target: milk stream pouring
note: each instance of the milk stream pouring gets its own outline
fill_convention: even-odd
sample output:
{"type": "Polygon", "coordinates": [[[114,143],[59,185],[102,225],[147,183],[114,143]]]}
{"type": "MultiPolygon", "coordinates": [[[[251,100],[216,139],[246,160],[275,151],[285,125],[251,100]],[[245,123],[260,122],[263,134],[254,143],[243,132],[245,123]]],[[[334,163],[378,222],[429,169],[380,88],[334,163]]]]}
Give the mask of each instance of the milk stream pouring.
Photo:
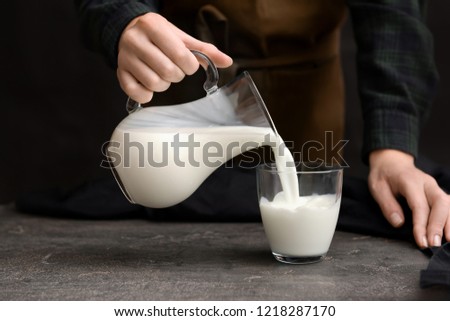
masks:
{"type": "Polygon", "coordinates": [[[225,87],[217,88],[218,75],[217,70],[209,58],[198,52],[193,52],[205,62],[207,77],[204,87],[207,93],[206,97],[192,102],[176,105],[143,108],[138,104],[130,99],[127,106],[130,113],[117,127],[113,133],[107,150],[113,173],[123,192],[130,202],[154,208],[168,207],[184,200],[192,194],[208,176],[222,164],[251,147],[255,148],[267,144],[275,143],[272,147],[278,167],[287,169],[280,176],[287,201],[295,201],[299,194],[294,165],[292,156],[279,136],[261,97],[249,74],[246,71],[225,87]]]}

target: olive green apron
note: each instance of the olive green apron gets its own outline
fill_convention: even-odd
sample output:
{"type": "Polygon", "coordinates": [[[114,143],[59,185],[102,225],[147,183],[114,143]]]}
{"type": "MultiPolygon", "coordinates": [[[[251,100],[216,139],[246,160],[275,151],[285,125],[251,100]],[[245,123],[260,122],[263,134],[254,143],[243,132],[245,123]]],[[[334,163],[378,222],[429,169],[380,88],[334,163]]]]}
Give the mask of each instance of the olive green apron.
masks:
{"type": "MultiPolygon", "coordinates": [[[[303,152],[303,160],[325,159],[325,150],[319,146],[328,148],[342,138],[344,126],[344,86],[339,54],[340,46],[340,30],[346,17],[345,0],[241,0],[237,1],[223,0],[167,0],[162,2],[161,13],[170,21],[186,32],[202,40],[211,42],[234,59],[234,65],[226,70],[220,70],[221,79],[226,83],[243,70],[249,71],[267,106],[279,133],[296,154],[296,159],[300,160],[298,152],[303,152]],[[331,132],[335,141],[330,143],[331,132]]],[[[174,103],[185,102],[202,96],[201,85],[204,75],[196,75],[198,79],[185,80],[174,87],[176,95],[161,95],[155,103],[174,103]],[[166,99],[175,97],[180,101],[173,102],[166,99]]]]}

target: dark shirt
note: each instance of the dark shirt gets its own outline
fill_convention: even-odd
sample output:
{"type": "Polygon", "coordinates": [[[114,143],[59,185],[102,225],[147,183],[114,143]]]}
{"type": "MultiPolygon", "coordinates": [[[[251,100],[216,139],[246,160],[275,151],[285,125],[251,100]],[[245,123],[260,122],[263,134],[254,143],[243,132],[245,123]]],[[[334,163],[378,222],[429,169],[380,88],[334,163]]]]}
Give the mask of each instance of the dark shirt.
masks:
{"type": "MultiPolygon", "coordinates": [[[[417,156],[420,130],[429,112],[433,100],[438,79],[437,71],[434,62],[433,39],[424,21],[424,1],[418,0],[346,0],[352,20],[357,50],[358,88],[360,96],[364,122],[364,142],[362,154],[363,160],[367,162],[368,154],[374,150],[384,148],[396,149],[417,156]]],[[[81,23],[82,37],[87,47],[103,54],[112,67],[117,67],[117,49],[120,36],[127,24],[137,16],[158,10],[158,0],[138,1],[116,0],[75,0],[81,23]]]]}
{"type": "Polygon", "coordinates": [[[424,1],[386,0],[347,0],[352,20],[355,39],[357,46],[357,60],[358,84],[364,122],[364,143],[363,157],[366,162],[370,151],[383,148],[397,149],[417,156],[420,130],[430,110],[435,93],[438,79],[437,70],[434,62],[433,39],[424,22],[424,1]]]}

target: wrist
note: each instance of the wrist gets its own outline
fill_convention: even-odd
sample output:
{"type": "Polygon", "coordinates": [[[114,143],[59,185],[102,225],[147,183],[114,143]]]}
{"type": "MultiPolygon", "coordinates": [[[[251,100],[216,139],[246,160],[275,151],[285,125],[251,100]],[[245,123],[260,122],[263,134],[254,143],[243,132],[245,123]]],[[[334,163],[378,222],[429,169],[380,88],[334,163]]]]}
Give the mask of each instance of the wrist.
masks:
{"type": "Polygon", "coordinates": [[[377,166],[382,163],[390,163],[395,162],[399,164],[400,163],[407,165],[414,165],[414,158],[412,155],[402,151],[393,149],[380,149],[372,151],[369,155],[369,165],[371,168],[377,166]]]}

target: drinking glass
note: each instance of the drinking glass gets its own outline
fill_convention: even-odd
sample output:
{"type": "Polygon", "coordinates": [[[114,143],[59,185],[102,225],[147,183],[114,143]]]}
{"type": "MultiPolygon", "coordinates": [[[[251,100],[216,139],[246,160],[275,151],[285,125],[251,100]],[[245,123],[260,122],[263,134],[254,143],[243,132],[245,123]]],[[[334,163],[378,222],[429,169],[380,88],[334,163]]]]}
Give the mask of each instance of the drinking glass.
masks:
{"type": "Polygon", "coordinates": [[[257,180],[259,204],[264,228],[272,253],[276,260],[284,263],[299,264],[313,263],[321,261],[328,252],[335,230],[338,218],[341,200],[342,188],[343,169],[333,167],[299,164],[296,169],[288,172],[278,170],[275,164],[264,164],[257,167],[257,180]],[[293,199],[287,199],[280,179],[283,175],[291,175],[291,185],[299,184],[296,186],[284,186],[298,191],[298,196],[293,199]]]}

